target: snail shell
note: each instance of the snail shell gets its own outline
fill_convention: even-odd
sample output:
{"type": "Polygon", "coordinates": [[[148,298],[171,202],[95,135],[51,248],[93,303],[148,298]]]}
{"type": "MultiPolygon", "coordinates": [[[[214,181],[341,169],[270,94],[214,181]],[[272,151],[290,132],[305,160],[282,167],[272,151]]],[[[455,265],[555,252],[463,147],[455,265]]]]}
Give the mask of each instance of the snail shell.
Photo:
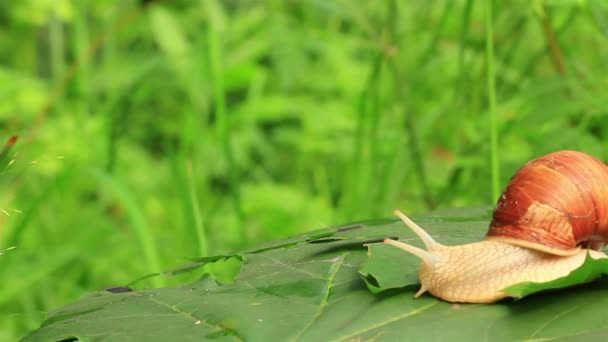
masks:
{"type": "Polygon", "coordinates": [[[584,153],[575,151],[558,151],[531,161],[522,167],[513,177],[497,203],[489,231],[486,238],[557,255],[574,255],[584,245],[597,250],[601,249],[608,240],[608,169],[605,164],[593,157],[584,153]]]}

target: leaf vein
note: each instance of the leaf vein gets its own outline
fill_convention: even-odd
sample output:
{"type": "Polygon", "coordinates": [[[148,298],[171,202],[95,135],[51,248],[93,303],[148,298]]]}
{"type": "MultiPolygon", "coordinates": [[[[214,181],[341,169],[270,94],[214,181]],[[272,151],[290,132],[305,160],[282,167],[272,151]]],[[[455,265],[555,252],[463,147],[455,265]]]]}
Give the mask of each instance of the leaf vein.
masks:
{"type": "Polygon", "coordinates": [[[572,312],[576,310],[580,307],[577,305],[563,312],[556,315],[552,318],[548,320],[543,324],[540,325],[529,337],[529,339],[534,339],[540,332],[548,327],[551,323],[572,312]]]}
{"type": "Polygon", "coordinates": [[[305,274],[305,275],[310,276],[315,278],[319,278],[319,275],[299,268],[293,266],[293,265],[286,263],[283,262],[279,259],[274,258],[272,257],[260,255],[261,256],[268,259],[272,260],[277,266],[281,266],[294,271],[305,274]]]}
{"type": "Polygon", "coordinates": [[[346,253],[341,255],[338,260],[334,262],[330,268],[329,276],[328,276],[326,285],[325,287],[326,289],[322,299],[319,305],[319,309],[309,322],[308,322],[300,332],[295,335],[292,341],[298,340],[300,336],[308,330],[319,318],[323,314],[328,303],[329,296],[336,276],[338,272],[344,263],[346,256],[350,253],[346,253]]]}
{"type": "Polygon", "coordinates": [[[233,337],[238,341],[243,341],[243,338],[237,334],[237,332],[233,330],[217,324],[213,324],[204,319],[198,318],[192,313],[182,310],[176,305],[172,305],[168,303],[152,297],[148,296],[147,298],[152,301],[160,305],[164,306],[177,313],[189,319],[193,320],[193,324],[203,324],[208,327],[222,331],[233,337]]]}
{"type": "Polygon", "coordinates": [[[418,314],[440,303],[439,301],[436,301],[424,306],[411,311],[406,312],[389,320],[377,323],[373,325],[366,328],[361,329],[349,335],[337,338],[336,341],[345,341],[353,339],[355,337],[389,324],[418,314]]]}

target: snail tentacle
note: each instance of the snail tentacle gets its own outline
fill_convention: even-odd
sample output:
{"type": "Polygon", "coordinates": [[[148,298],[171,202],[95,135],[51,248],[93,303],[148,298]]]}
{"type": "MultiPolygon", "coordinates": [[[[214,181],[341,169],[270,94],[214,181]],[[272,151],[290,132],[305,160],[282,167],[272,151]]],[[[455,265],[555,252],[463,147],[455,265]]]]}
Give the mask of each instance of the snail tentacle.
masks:
{"type": "Polygon", "coordinates": [[[427,290],[422,284],[419,290],[418,290],[414,296],[415,299],[416,297],[416,299],[420,297],[420,296],[426,292],[427,292],[427,290]]]}
{"type": "Polygon", "coordinates": [[[424,263],[432,266],[436,264],[438,260],[438,256],[433,254],[432,253],[411,245],[398,241],[390,239],[385,239],[383,243],[394,246],[403,250],[421,259],[424,263]]]}
{"type": "Polygon", "coordinates": [[[397,216],[420,238],[423,242],[428,250],[433,246],[438,244],[430,235],[414,222],[408,217],[399,210],[395,210],[394,213],[397,216]]]}

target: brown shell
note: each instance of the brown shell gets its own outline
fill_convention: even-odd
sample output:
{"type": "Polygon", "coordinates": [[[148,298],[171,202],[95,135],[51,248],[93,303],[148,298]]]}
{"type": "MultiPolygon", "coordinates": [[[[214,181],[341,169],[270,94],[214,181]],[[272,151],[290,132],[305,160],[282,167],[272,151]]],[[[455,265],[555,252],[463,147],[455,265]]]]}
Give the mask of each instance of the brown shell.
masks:
{"type": "Polygon", "coordinates": [[[574,254],[579,250],[581,245],[600,250],[608,240],[608,168],[604,163],[593,157],[584,153],[575,151],[558,151],[533,160],[524,165],[513,177],[497,203],[487,238],[564,256],[574,254]]]}

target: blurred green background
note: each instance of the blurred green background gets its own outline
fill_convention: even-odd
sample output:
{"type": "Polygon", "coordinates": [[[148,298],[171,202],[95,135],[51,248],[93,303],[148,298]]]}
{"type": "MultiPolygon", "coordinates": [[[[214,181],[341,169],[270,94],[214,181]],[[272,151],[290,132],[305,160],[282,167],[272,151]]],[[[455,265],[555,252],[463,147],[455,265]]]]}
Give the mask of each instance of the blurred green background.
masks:
{"type": "MultiPolygon", "coordinates": [[[[494,1],[493,20],[486,27],[486,1],[225,0],[129,1],[25,0],[0,2],[0,141],[15,133],[21,136],[13,151],[14,162],[0,176],[0,250],[17,247],[0,255],[0,341],[12,341],[39,326],[47,312],[95,290],[126,283],[151,272],[171,269],[187,262],[189,257],[217,254],[310,230],[362,219],[389,217],[395,207],[412,214],[443,208],[493,204],[492,177],[496,175],[501,188],[525,161],[558,149],[579,149],[606,160],[608,80],[608,5],[603,1],[494,1]],[[488,76],[495,75],[496,120],[490,120],[488,76]],[[486,49],[487,28],[493,29],[493,59],[486,49]],[[498,134],[497,150],[490,144],[493,129],[498,134]]],[[[138,283],[142,287],[176,284],[185,280],[157,277],[138,283]]],[[[239,266],[229,262],[209,268],[229,279],[239,266]]]]}

